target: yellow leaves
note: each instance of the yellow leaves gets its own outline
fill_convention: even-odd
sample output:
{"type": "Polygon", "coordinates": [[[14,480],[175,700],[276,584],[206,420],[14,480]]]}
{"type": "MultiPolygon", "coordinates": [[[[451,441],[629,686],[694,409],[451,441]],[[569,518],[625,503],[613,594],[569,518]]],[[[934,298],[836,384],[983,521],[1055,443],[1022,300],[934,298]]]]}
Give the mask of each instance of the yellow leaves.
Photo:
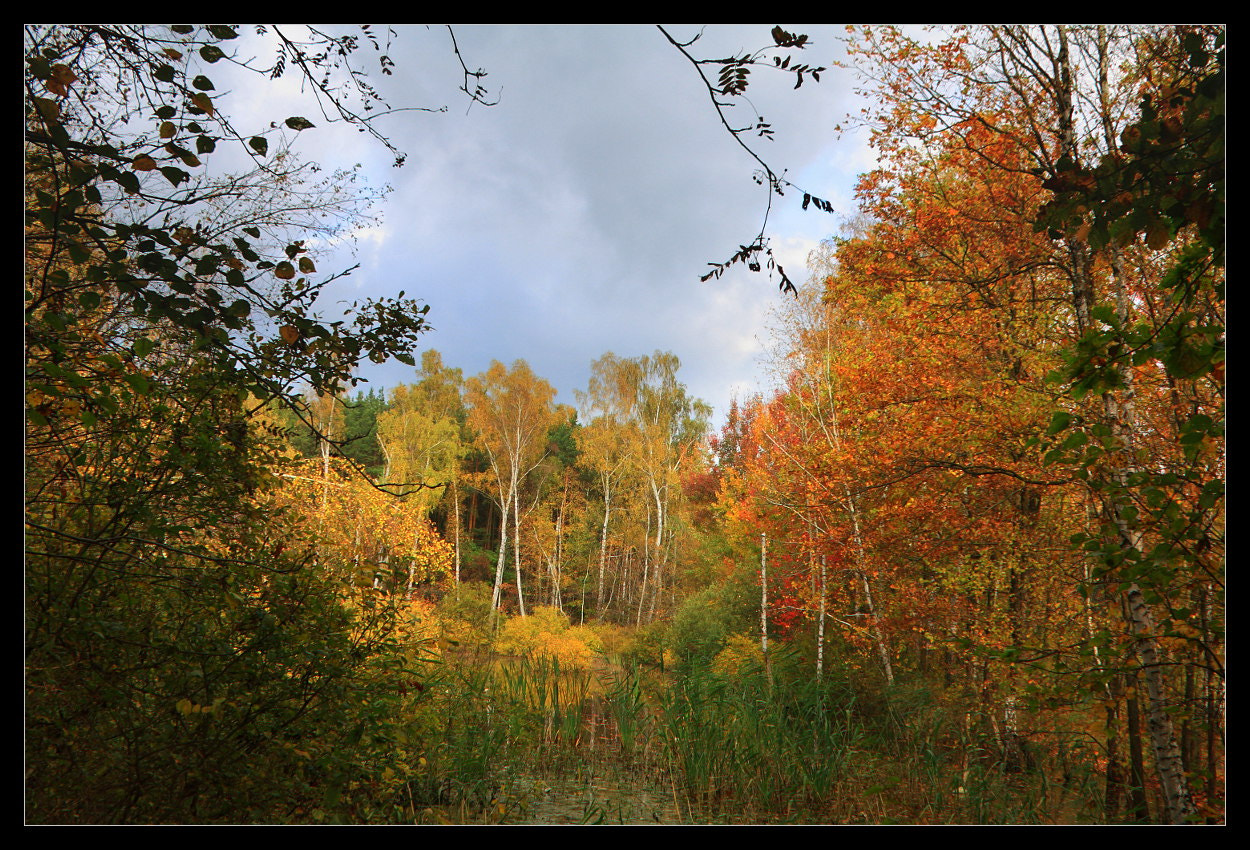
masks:
{"type": "Polygon", "coordinates": [[[530,616],[512,618],[506,622],[501,630],[497,643],[497,650],[504,654],[527,655],[557,659],[561,665],[584,669],[588,667],[597,653],[603,650],[602,642],[593,630],[585,626],[569,627],[569,621],[566,615],[554,608],[539,606],[530,616]]]}
{"type": "Polygon", "coordinates": [[[284,498],[312,527],[321,529],[320,551],[342,564],[356,566],[343,572],[346,587],[355,587],[358,593],[371,586],[375,573],[382,571],[403,585],[425,583],[450,574],[454,557],[452,547],[437,532],[414,502],[379,491],[340,458],[331,458],[327,476],[320,461],[302,463],[301,474],[287,476],[284,498]]]}
{"type": "Polygon", "coordinates": [[[187,698],[184,698],[175,703],[175,709],[183,717],[199,714],[212,716],[217,714],[226,702],[224,697],[217,697],[211,705],[200,705],[187,698]]]}

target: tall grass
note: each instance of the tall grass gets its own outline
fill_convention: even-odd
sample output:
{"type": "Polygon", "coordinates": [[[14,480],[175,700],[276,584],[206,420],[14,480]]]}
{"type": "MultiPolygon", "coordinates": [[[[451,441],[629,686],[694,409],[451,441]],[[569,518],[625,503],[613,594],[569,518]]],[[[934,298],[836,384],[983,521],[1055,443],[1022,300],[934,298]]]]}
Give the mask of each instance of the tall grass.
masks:
{"type": "Polygon", "coordinates": [[[811,680],[779,681],[771,689],[764,672],[750,663],[737,674],[721,674],[700,666],[692,666],[660,697],[660,730],[678,773],[688,809],[713,817],[820,820],[834,789],[843,778],[859,747],[859,730],[852,724],[854,693],[830,681],[820,684],[811,680]]]}
{"type": "Polygon", "coordinates": [[[777,653],[772,687],[757,661],[747,660],[729,670],[690,663],[659,677],[611,666],[597,676],[548,656],[495,657],[487,655],[446,664],[435,699],[426,704],[426,768],[414,791],[414,808],[436,806],[442,819],[495,823],[541,816],[526,810],[538,788],[544,812],[563,796],[576,821],[618,821],[626,817],[621,801],[635,791],[666,801],[665,811],[685,822],[934,823],[1015,823],[1074,822],[1097,817],[1097,742],[1067,737],[1027,771],[1009,772],[990,725],[975,705],[925,682],[904,682],[892,688],[852,670],[829,672],[820,683],[794,658],[777,653]]]}

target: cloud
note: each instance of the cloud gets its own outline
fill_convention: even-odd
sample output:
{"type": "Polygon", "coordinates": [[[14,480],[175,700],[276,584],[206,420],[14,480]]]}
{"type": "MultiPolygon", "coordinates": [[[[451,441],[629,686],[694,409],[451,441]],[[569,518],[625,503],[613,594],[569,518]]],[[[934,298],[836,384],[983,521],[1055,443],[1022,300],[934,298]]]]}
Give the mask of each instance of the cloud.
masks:
{"type": "MultiPolygon", "coordinates": [[[[717,281],[698,282],[709,261],[723,261],[760,231],[768,196],[750,177],[757,165],[725,131],[694,68],[652,27],[504,27],[457,27],[457,41],[468,65],[489,71],[484,81],[501,100],[494,108],[471,107],[455,90],[463,81],[445,30],[402,27],[390,52],[397,66],[394,77],[372,77],[392,106],[451,105],[447,113],[403,112],[380,118],[375,125],[409,155],[405,168],[393,169],[386,151],[363,135],[319,125],[298,140],[328,168],[361,162],[371,181],[392,183],[383,227],[360,230],[357,249],[362,267],[329,297],[394,296],[400,289],[431,304],[429,344],[469,375],[486,369],[491,361],[524,358],[571,403],[574,389],[585,388],[591,362],[608,349],[626,357],[671,349],[683,360],[682,375],[692,392],[715,404],[722,416],[731,395],[760,380],[758,362],[769,306],[782,297],[768,279],[737,267],[717,281]]],[[[762,114],[776,129],[775,141],[753,139],[750,143],[812,193],[848,204],[862,145],[849,152],[837,146],[832,128],[845,113],[850,81],[831,65],[840,53],[834,29],[808,28],[814,45],[803,59],[830,67],[818,86],[810,78],[798,92],[783,74],[755,73],[748,103],[733,110],[745,123],[762,114]]],[[[796,284],[806,278],[807,253],[837,228],[833,216],[797,209],[802,198],[791,193],[775,201],[769,227],[774,252],[796,284]]],[[[695,48],[701,56],[721,56],[770,44],[768,27],[710,27],[695,48]]],[[[412,379],[410,368],[391,364],[364,370],[363,375],[385,386],[412,379]]],[[[272,101],[258,101],[248,109],[272,110],[272,101]]],[[[697,31],[676,28],[673,36],[687,39],[697,31]]],[[[343,253],[343,265],[358,261],[343,253]]]]}

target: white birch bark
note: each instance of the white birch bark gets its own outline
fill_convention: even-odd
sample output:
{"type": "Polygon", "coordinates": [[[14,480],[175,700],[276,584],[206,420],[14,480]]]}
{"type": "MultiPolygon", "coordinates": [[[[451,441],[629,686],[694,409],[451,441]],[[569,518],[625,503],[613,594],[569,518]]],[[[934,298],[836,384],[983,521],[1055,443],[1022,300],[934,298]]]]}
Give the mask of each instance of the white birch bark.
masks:
{"type": "Polygon", "coordinates": [[[761,633],[761,646],[766,676],[770,689],[773,684],[773,676],[769,649],[767,612],[768,608],[767,587],[767,539],[766,534],[761,534],[761,553],[760,557],[761,575],[761,602],[760,611],[761,633]]]}

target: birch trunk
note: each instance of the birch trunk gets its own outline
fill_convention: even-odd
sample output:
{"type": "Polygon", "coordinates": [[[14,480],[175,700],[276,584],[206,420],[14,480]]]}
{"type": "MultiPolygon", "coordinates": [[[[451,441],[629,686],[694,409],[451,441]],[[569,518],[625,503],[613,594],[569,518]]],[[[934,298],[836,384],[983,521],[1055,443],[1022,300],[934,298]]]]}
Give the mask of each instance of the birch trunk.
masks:
{"type": "Polygon", "coordinates": [[[825,634],[826,604],[826,579],[827,575],[826,558],[822,553],[820,560],[819,583],[819,614],[817,632],[816,678],[818,682],[822,681],[823,675],[823,665],[825,634]]]}
{"type": "Polygon", "coordinates": [[[522,582],[522,569],[520,547],[519,493],[514,492],[513,501],[514,533],[514,563],[518,596],[518,607],[520,616],[525,617],[526,613],[524,604],[522,582]]]}
{"type": "MultiPolygon", "coordinates": [[[[1152,611],[1135,581],[1124,593],[1125,608],[1141,673],[1146,685],[1148,726],[1169,823],[1185,823],[1194,813],[1171,718],[1166,711],[1166,698],[1152,611]]],[[[1121,492],[1134,468],[1132,458],[1134,405],[1131,370],[1115,365],[1124,388],[1122,392],[1107,391],[1103,395],[1103,417],[1117,441],[1121,451],[1107,454],[1110,476],[1122,490],[1110,494],[1108,509],[1120,535],[1121,548],[1143,552],[1141,535],[1125,517],[1124,510],[1127,506],[1121,492]]],[[[1059,112],[1061,153],[1077,164],[1082,158],[1075,134],[1074,109],[1074,87],[1066,27],[1057,27],[1059,46],[1055,95],[1059,112]]],[[[1079,333],[1083,334],[1090,325],[1095,293],[1091,251],[1083,239],[1068,240],[1073,288],[1073,303],[1079,333]]],[[[1099,28],[1099,93],[1104,132],[1109,132],[1109,97],[1106,87],[1106,30],[1099,28]]],[[[1117,312],[1122,322],[1128,318],[1128,300],[1120,270],[1118,252],[1111,251],[1112,283],[1117,312]]]]}
{"type": "Polygon", "coordinates": [[[761,605],[760,609],[761,631],[761,646],[766,676],[770,689],[773,685],[773,675],[769,650],[767,608],[768,604],[767,593],[767,574],[766,561],[767,539],[765,534],[761,534],[761,554],[760,558],[761,570],[761,605]]]}
{"type": "Polygon", "coordinates": [[[596,599],[597,613],[599,621],[603,621],[605,612],[604,597],[604,586],[607,552],[607,545],[610,511],[610,487],[605,480],[604,495],[604,514],[601,532],[600,550],[597,594],[596,599]]]}

